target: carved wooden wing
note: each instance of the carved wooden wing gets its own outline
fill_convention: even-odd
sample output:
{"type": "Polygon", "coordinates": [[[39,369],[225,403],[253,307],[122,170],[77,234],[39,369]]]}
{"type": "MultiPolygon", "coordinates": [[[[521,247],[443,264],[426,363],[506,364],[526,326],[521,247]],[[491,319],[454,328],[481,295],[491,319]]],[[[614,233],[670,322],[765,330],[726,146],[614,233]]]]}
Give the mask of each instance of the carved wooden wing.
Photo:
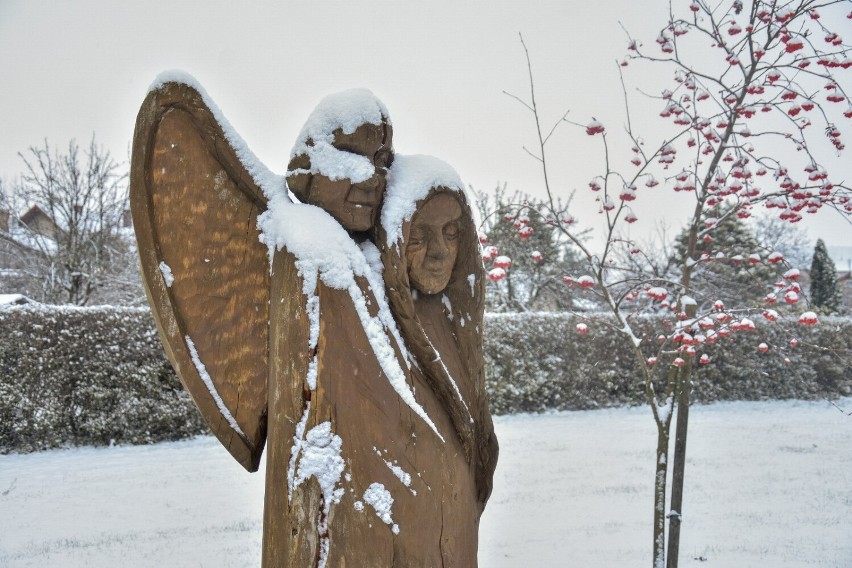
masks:
{"type": "Polygon", "coordinates": [[[266,198],[229,143],[221,126],[197,89],[182,83],[168,82],[148,94],[138,114],[133,144],[130,187],[131,205],[145,286],[159,332],[170,361],[212,431],[238,462],[251,472],[257,469],[266,436],[269,297],[270,283],[267,248],[258,241],[257,215],[266,208],[266,198]]]}

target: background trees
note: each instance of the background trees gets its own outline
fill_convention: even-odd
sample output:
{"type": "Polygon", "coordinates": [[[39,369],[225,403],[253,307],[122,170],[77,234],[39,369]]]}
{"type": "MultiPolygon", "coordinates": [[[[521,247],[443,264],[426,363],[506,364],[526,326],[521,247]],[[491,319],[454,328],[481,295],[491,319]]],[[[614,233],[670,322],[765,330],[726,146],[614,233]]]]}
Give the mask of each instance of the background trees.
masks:
{"type": "Polygon", "coordinates": [[[535,230],[530,224],[532,219],[538,218],[545,207],[544,203],[518,191],[509,196],[504,185],[496,187],[492,194],[478,192],[476,202],[480,217],[480,240],[483,245],[483,261],[494,285],[487,287],[488,310],[493,312],[508,311],[522,312],[585,309],[590,305],[577,305],[579,299],[563,279],[563,275],[576,271],[579,261],[576,249],[550,224],[536,224],[535,230]]]}
{"type": "Polygon", "coordinates": [[[136,266],[135,247],[127,211],[126,174],[108,152],[97,146],[94,137],[82,151],[73,139],[63,152],[45,141],[43,146],[34,146],[19,154],[26,167],[19,180],[6,191],[9,217],[3,254],[14,273],[13,278],[4,280],[6,287],[18,287],[7,291],[22,291],[43,302],[85,305],[95,300],[104,303],[132,303],[144,298],[136,266]]]}
{"type": "Polygon", "coordinates": [[[819,238],[816,243],[810,270],[810,291],[812,304],[826,313],[833,313],[839,311],[841,304],[841,294],[838,285],[836,268],[826,249],[824,242],[819,238]]]}
{"type": "Polygon", "coordinates": [[[813,244],[802,227],[796,224],[792,224],[773,215],[770,211],[763,211],[753,216],[747,226],[752,230],[758,243],[767,250],[776,251],[782,254],[789,264],[795,267],[802,268],[809,266],[812,256],[813,244]]]}
{"type": "Polygon", "coordinates": [[[690,233],[687,227],[678,235],[675,253],[671,265],[681,267],[684,258],[690,259],[696,264],[693,273],[694,289],[700,289],[702,293],[694,296],[702,299],[705,305],[699,305],[699,311],[705,312],[712,309],[712,302],[721,301],[728,305],[759,307],[763,305],[768,290],[766,286],[781,276],[788,261],[781,266],[762,261],[767,256],[776,251],[760,241],[754,231],[741,219],[722,210],[714,210],[711,214],[721,219],[709,234],[711,238],[697,242],[693,253],[686,257],[690,233]],[[706,262],[710,257],[722,253],[725,262],[706,262]]]}

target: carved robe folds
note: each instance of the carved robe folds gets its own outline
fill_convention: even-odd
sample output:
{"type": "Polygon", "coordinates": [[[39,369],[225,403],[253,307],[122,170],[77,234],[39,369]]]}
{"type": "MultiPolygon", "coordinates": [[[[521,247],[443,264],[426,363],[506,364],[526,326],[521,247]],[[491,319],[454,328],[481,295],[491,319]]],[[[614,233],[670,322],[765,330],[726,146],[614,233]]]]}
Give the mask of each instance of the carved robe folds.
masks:
{"type": "MultiPolygon", "coordinates": [[[[374,354],[349,293],[318,284],[319,334],[316,348],[317,364],[316,390],[311,391],[304,379],[308,375],[310,326],[301,279],[295,271],[292,255],[278,251],[273,262],[270,338],[269,414],[263,567],[311,567],[327,546],[327,566],[375,567],[444,566],[472,567],[476,565],[478,520],[474,475],[449,418],[418,371],[409,381],[418,401],[443,437],[444,441],[397,395],[374,354]],[[316,477],[305,480],[287,496],[288,471],[294,477],[301,464],[301,453],[291,467],[293,439],[309,405],[303,433],[330,421],[332,432],[341,439],[340,456],[346,464],[335,487],[343,491],[328,508],[328,518],[323,520],[326,498],[316,477]],[[386,503],[370,504],[364,494],[377,483],[393,498],[392,506],[386,503]]],[[[361,281],[361,289],[370,297],[366,282],[361,281]]],[[[399,364],[406,367],[395,344],[399,364]]]]}

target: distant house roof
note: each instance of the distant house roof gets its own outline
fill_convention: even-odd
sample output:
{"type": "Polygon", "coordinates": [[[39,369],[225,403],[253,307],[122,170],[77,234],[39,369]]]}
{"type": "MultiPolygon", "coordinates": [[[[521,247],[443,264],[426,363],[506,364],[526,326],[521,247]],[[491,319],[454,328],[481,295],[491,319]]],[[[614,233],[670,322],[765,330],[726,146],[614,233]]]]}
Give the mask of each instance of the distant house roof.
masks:
{"type": "Polygon", "coordinates": [[[27,226],[32,231],[44,236],[55,237],[63,232],[56,220],[49,215],[38,205],[33,205],[29,210],[20,217],[21,223],[27,226]]]}
{"type": "Polygon", "coordinates": [[[827,246],[826,249],[835,265],[837,272],[852,272],[852,246],[827,246]]]}
{"type": "Polygon", "coordinates": [[[38,205],[32,205],[28,211],[23,214],[20,218],[21,222],[29,226],[32,222],[40,217],[52,222],[53,221],[49,215],[38,205]]]}

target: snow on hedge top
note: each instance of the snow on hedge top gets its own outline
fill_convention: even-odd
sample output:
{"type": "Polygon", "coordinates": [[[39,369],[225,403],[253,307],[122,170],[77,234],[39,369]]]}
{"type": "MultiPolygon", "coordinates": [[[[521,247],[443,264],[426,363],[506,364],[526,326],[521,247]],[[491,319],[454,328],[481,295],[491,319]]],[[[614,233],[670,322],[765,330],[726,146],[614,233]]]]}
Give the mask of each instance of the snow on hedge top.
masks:
{"type": "Polygon", "coordinates": [[[35,302],[27,297],[21,294],[0,294],[0,306],[9,305],[21,305],[30,303],[35,302]]]}
{"type": "Polygon", "coordinates": [[[200,83],[192,75],[180,70],[169,70],[159,74],[149,88],[148,93],[161,89],[168,83],[177,83],[186,85],[196,90],[212,113],[215,119],[223,131],[228,142],[234,150],[238,158],[268,199],[278,193],[286,193],[284,177],[273,173],[256,156],[241,137],[237,133],[219,108],[200,83]]]}
{"type": "Polygon", "coordinates": [[[388,174],[387,188],[381,215],[381,224],[387,234],[389,243],[394,243],[402,238],[402,225],[414,215],[417,201],[424,199],[432,188],[442,187],[463,193],[464,187],[459,175],[449,164],[435,157],[424,155],[401,155],[397,154],[388,174]]]}
{"type": "Polygon", "coordinates": [[[374,174],[375,170],[371,160],[363,156],[339,150],[333,146],[333,132],[339,127],[344,134],[350,134],[363,124],[380,125],[384,121],[390,124],[389,114],[383,103],[368,89],[360,88],[336,93],[325,97],[315,108],[304,125],[291,152],[290,158],[302,155],[308,155],[311,165],[310,170],[296,170],[287,173],[304,173],[321,174],[333,180],[348,179],[355,183],[367,180],[374,174]],[[308,139],[313,144],[308,146],[308,139]]]}

